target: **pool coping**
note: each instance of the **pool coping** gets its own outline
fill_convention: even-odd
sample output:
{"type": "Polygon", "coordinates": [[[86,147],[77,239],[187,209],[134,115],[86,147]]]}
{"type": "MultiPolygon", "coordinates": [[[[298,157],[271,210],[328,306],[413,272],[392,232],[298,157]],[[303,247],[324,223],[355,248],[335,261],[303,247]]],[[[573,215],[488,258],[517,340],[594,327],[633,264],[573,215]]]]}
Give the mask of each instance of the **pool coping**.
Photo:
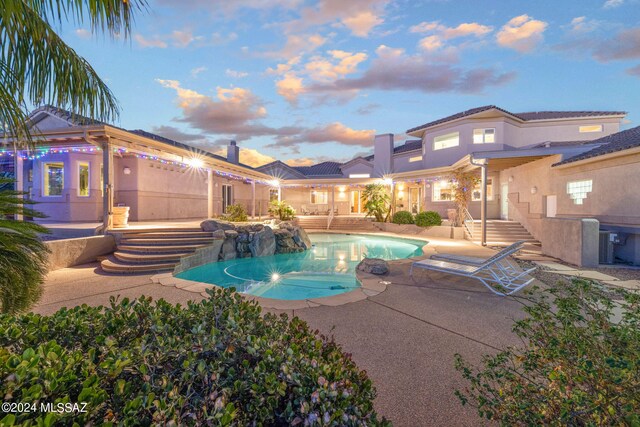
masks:
{"type": "MultiPolygon", "coordinates": [[[[322,306],[337,306],[359,301],[375,296],[385,291],[389,282],[384,279],[384,275],[380,276],[362,272],[356,269],[356,279],[361,284],[358,289],[331,296],[298,300],[288,300],[265,298],[243,293],[239,293],[244,299],[256,301],[264,308],[283,310],[292,310],[322,306]]],[[[223,288],[218,285],[178,278],[171,272],[151,276],[152,282],[165,286],[173,286],[182,290],[194,293],[198,293],[205,297],[209,296],[206,291],[213,288],[223,288]]],[[[366,235],[392,237],[407,240],[418,240],[427,243],[421,248],[424,257],[429,239],[416,236],[416,239],[385,232],[354,232],[354,233],[318,230],[312,230],[307,234],[331,234],[366,235]]],[[[406,259],[386,261],[390,263],[401,262],[406,259]]]]}

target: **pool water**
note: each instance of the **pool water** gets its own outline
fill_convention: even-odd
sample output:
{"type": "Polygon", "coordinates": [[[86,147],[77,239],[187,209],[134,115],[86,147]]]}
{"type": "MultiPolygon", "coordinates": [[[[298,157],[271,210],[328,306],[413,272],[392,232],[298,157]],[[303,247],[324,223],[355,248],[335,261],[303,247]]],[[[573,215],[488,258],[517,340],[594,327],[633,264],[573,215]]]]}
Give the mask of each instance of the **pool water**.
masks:
{"type": "Polygon", "coordinates": [[[304,252],[292,254],[280,254],[266,257],[237,259],[211,263],[185,271],[176,276],[180,278],[213,284],[223,287],[235,287],[237,291],[260,297],[287,300],[296,300],[325,297],[351,291],[360,286],[355,276],[356,265],[365,257],[392,260],[422,255],[422,247],[427,243],[422,241],[384,237],[359,235],[327,234],[310,234],[313,248],[304,252]]]}

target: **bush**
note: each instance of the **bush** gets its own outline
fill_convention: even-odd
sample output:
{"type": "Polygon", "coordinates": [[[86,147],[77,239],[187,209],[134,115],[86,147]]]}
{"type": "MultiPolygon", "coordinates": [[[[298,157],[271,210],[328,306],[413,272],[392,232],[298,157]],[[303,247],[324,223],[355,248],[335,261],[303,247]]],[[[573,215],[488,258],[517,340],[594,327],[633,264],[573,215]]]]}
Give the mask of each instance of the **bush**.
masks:
{"type": "Polygon", "coordinates": [[[413,216],[410,212],[406,211],[398,211],[393,215],[392,219],[392,223],[397,224],[413,224],[414,222],[413,216]]]}
{"type": "Polygon", "coordinates": [[[283,221],[292,220],[295,216],[295,211],[292,206],[285,201],[279,201],[275,200],[270,203],[269,207],[268,212],[275,217],[283,221]]]}
{"type": "Polygon", "coordinates": [[[595,283],[577,279],[570,283],[559,284],[524,301],[523,309],[529,316],[515,323],[514,330],[523,343],[520,347],[509,348],[496,355],[484,356],[482,369],[470,367],[457,355],[456,366],[470,386],[463,392],[455,391],[463,404],[470,404],[476,407],[481,417],[498,421],[504,425],[623,425],[640,426],[640,319],[640,294],[621,290],[614,296],[595,283]],[[614,313],[623,313],[617,320],[614,313]]]}
{"type": "Polygon", "coordinates": [[[316,420],[324,424],[381,425],[373,408],[375,392],[370,380],[332,340],[315,335],[303,321],[261,312],[257,303],[246,301],[228,289],[216,289],[208,300],[183,307],[160,300],[155,303],[144,297],[133,301],[112,299],[109,308],[83,306],[59,311],[50,317],[33,314],[18,316],[0,315],[0,391],[5,402],[35,403],[86,402],[86,413],[47,413],[28,411],[5,415],[0,424],[18,423],[78,425],[110,423],[125,425],[305,425],[316,420]]]}
{"type": "Polygon", "coordinates": [[[244,206],[240,204],[235,204],[227,206],[227,211],[224,217],[227,220],[233,222],[247,222],[248,218],[247,212],[244,206]]]}
{"type": "Polygon", "coordinates": [[[422,227],[439,226],[442,224],[442,219],[438,212],[432,211],[425,211],[417,213],[415,217],[415,224],[422,227]]]}

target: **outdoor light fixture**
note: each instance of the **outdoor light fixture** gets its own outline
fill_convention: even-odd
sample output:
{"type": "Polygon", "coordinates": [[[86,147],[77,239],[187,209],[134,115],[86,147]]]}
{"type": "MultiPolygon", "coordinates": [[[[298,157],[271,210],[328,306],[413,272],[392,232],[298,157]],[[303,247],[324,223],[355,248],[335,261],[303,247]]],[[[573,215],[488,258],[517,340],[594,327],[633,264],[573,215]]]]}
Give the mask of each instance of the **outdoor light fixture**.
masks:
{"type": "Polygon", "coordinates": [[[536,194],[538,190],[536,186],[532,186],[534,187],[531,187],[531,194],[536,194]]]}
{"type": "Polygon", "coordinates": [[[508,182],[512,182],[514,181],[514,177],[513,176],[509,176],[508,181],[508,182]]]}
{"type": "Polygon", "coordinates": [[[384,184],[389,185],[393,185],[393,179],[388,177],[387,178],[383,178],[383,180],[384,184]]]}
{"type": "Polygon", "coordinates": [[[277,273],[273,273],[271,276],[271,281],[274,282],[278,281],[280,279],[280,275],[277,273]]]}
{"type": "Polygon", "coordinates": [[[269,185],[273,187],[280,187],[280,182],[277,178],[269,181],[269,185]]]}
{"type": "Polygon", "coordinates": [[[123,174],[126,175],[130,175],[132,171],[131,170],[129,167],[124,167],[123,170],[123,174]]]}
{"type": "Polygon", "coordinates": [[[189,167],[194,168],[201,168],[204,166],[204,162],[200,159],[196,158],[189,158],[188,160],[187,158],[185,162],[189,167]]]}

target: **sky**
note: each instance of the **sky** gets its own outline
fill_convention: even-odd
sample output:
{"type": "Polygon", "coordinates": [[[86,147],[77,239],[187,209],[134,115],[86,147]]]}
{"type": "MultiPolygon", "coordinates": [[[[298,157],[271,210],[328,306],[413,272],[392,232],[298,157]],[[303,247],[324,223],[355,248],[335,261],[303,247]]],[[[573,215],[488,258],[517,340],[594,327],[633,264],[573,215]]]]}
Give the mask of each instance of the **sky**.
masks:
{"type": "Polygon", "coordinates": [[[130,39],[113,40],[92,33],[90,28],[71,25],[59,29],[64,40],[88,60],[113,91],[122,106],[118,127],[141,129],[221,154],[231,138],[241,147],[241,161],[254,166],[277,160],[300,166],[328,160],[343,161],[372,152],[374,134],[394,133],[398,145],[407,138],[405,130],[469,108],[493,104],[513,112],[552,110],[612,110],[629,112],[623,127],[638,126],[640,119],[640,0],[525,1],[521,0],[318,0],[149,0],[148,10],[138,13],[130,39]]]}

